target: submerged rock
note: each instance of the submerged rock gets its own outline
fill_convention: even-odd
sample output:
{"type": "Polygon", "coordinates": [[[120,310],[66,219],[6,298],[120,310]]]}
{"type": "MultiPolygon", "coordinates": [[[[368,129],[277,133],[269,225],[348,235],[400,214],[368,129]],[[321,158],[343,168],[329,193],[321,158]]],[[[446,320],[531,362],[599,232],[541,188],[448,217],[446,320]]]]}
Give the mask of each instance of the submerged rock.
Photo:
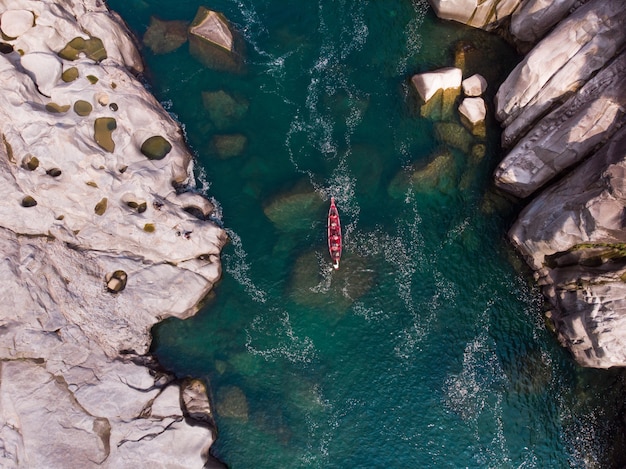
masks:
{"type": "Polygon", "coordinates": [[[235,386],[229,386],[218,389],[218,395],[217,410],[220,416],[227,418],[234,418],[246,421],[248,420],[248,403],[245,395],[241,389],[235,386]]]}
{"type": "Polygon", "coordinates": [[[232,95],[223,90],[222,90],[201,93],[204,107],[208,112],[211,120],[218,129],[225,129],[232,126],[244,117],[248,110],[249,102],[245,99],[241,97],[232,95]]]}
{"type": "Polygon", "coordinates": [[[229,134],[225,135],[216,135],[212,138],[211,147],[216,154],[221,158],[226,159],[238,156],[244,151],[247,143],[247,137],[242,134],[229,134]]]}
{"type": "Polygon", "coordinates": [[[264,213],[274,224],[277,228],[285,231],[302,230],[310,229],[313,224],[317,221],[323,219],[323,212],[324,202],[319,194],[313,190],[306,192],[300,192],[299,188],[294,192],[290,192],[278,195],[264,207],[264,213]]]}
{"type": "Polygon", "coordinates": [[[143,37],[143,42],[154,54],[165,54],[174,51],[184,44],[188,39],[188,30],[189,24],[184,21],[163,21],[155,17],[150,17],[150,24],[143,37]]]}

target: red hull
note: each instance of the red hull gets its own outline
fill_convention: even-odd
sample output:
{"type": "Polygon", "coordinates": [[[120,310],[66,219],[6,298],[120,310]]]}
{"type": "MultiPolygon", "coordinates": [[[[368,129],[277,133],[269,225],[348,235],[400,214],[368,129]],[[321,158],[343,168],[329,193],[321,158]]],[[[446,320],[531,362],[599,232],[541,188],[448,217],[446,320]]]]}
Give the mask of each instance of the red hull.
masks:
{"type": "Polygon", "coordinates": [[[334,268],[338,270],[342,251],[342,238],[340,221],[338,211],[335,204],[334,197],[331,197],[331,201],[328,216],[327,224],[328,246],[330,255],[334,268]]]}

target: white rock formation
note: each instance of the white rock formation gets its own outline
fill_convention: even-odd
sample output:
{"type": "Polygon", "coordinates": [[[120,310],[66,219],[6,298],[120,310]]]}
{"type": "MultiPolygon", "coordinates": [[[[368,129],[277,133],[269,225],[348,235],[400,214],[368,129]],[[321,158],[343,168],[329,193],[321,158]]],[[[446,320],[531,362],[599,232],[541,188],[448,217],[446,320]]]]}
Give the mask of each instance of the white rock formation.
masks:
{"type": "Polygon", "coordinates": [[[463,23],[475,27],[489,29],[493,28],[497,22],[512,14],[521,2],[521,0],[486,0],[482,1],[472,0],[428,0],[438,17],[463,23]]]}
{"type": "Polygon", "coordinates": [[[464,117],[474,126],[484,122],[486,117],[486,107],[485,103],[483,99],[479,97],[475,97],[473,98],[464,98],[459,106],[459,110],[460,114],[464,117]]]}
{"type": "Polygon", "coordinates": [[[557,184],[545,190],[524,209],[509,233],[511,239],[537,273],[539,281],[554,308],[551,315],[561,342],[570,349],[577,361],[584,366],[603,368],[626,365],[626,260],[626,231],[624,227],[624,209],[626,202],[626,126],[618,131],[600,151],[557,184]]]}
{"type": "Polygon", "coordinates": [[[470,97],[476,97],[481,96],[486,91],[488,84],[486,80],[481,74],[475,74],[467,78],[462,81],[462,87],[464,95],[470,97]]]}
{"type": "Polygon", "coordinates": [[[411,80],[420,97],[420,113],[423,117],[427,117],[436,120],[445,120],[450,118],[453,114],[456,100],[460,93],[462,78],[462,69],[454,67],[449,67],[414,75],[411,80]]]}
{"type": "Polygon", "coordinates": [[[595,147],[609,138],[624,121],[626,97],[626,53],[622,53],[616,60],[602,70],[564,104],[542,119],[533,128],[506,156],[501,162],[495,172],[494,177],[497,186],[519,197],[527,197],[568,168],[581,161],[593,151],[595,147]]]}
{"type": "Polygon", "coordinates": [[[0,55],[0,187],[0,243],[2,254],[0,269],[4,283],[0,304],[0,467],[84,468],[95,467],[203,467],[214,437],[206,394],[205,405],[194,404],[194,409],[205,408],[205,426],[191,426],[184,421],[189,409],[180,408],[181,387],[142,365],[150,344],[150,327],[167,316],[189,317],[220,276],[220,250],[226,239],[225,232],[210,222],[190,215],[185,208],[210,214],[210,202],[196,194],[177,195],[176,187],[193,186],[192,159],[177,125],[128,70],[142,70],[141,60],[122,22],[97,0],[38,1],[32,0],[0,0],[0,26],[19,12],[30,12],[35,22],[14,39],[4,39],[15,51],[0,55]],[[108,292],[104,278],[119,270],[127,275],[126,287],[117,293],[108,292]],[[57,55],[71,42],[75,61],[57,55]]]}
{"type": "Polygon", "coordinates": [[[428,102],[438,91],[449,89],[457,89],[461,87],[462,79],[462,72],[460,68],[448,67],[428,72],[414,75],[411,80],[417,91],[424,102],[428,102]]]}
{"type": "Polygon", "coordinates": [[[504,146],[510,146],[526,132],[540,116],[547,112],[555,105],[565,100],[573,92],[580,88],[591,76],[609,62],[626,44],[626,10],[620,2],[605,2],[594,0],[581,7],[563,21],[526,56],[500,87],[496,95],[496,113],[498,118],[506,127],[502,137],[504,146]]]}

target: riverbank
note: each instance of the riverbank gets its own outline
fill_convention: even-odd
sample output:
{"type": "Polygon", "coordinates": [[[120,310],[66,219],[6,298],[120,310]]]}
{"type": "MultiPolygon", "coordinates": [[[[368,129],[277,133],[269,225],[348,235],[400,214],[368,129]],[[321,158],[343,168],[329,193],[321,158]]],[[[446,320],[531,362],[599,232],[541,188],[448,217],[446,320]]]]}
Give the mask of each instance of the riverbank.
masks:
{"type": "Polygon", "coordinates": [[[0,241],[4,255],[1,264],[4,284],[0,316],[3,333],[0,338],[2,467],[123,467],[134,466],[202,467],[210,457],[208,452],[216,431],[204,384],[196,380],[178,381],[157,367],[149,357],[151,326],[167,317],[190,317],[221,276],[220,250],[227,240],[225,232],[209,220],[214,208],[208,200],[194,192],[193,160],[179,126],[135,77],[143,70],[143,62],[123,21],[98,1],[85,0],[62,3],[21,0],[2,5],[0,24],[3,33],[0,58],[0,114],[2,189],[0,241]]]}

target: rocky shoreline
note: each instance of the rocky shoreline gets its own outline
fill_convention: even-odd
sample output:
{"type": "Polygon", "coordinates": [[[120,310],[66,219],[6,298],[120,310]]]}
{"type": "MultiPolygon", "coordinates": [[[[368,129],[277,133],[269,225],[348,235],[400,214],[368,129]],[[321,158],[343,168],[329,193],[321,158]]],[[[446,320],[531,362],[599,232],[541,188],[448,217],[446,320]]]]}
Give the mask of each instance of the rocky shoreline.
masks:
{"type": "Polygon", "coordinates": [[[544,0],[510,1],[488,0],[477,5],[474,0],[428,0],[438,16],[502,34],[527,55],[500,86],[495,98],[496,117],[503,125],[502,146],[509,151],[494,173],[495,186],[528,203],[508,233],[511,241],[528,262],[551,308],[546,315],[547,322],[555,331],[561,344],[569,349],[577,362],[584,367],[606,368],[626,366],[626,136],[625,121],[626,89],[625,80],[626,10],[620,2],[563,0],[548,2],[544,0]]]}
{"type": "Polygon", "coordinates": [[[228,237],[212,220],[213,205],[194,191],[193,158],[186,147],[180,127],[135,77],[143,68],[141,58],[122,20],[99,0],[68,0],[61,2],[25,0],[0,1],[0,83],[0,156],[2,188],[0,239],[3,255],[0,265],[4,282],[0,312],[0,457],[1,467],[85,468],[90,467],[223,467],[208,454],[216,434],[205,384],[196,380],[178,381],[160,371],[148,356],[152,326],[167,317],[190,317],[221,275],[220,252],[228,237]]]}

